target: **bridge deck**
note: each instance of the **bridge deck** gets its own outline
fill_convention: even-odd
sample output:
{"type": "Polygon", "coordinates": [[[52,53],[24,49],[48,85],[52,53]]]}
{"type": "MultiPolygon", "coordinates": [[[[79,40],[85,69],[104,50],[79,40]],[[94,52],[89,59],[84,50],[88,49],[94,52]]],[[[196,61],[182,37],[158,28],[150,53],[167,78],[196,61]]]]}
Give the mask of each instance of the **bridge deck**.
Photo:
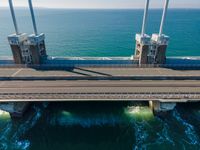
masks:
{"type": "Polygon", "coordinates": [[[17,100],[35,101],[39,100],[43,101],[50,100],[101,100],[115,100],[140,100],[159,99],[168,100],[179,101],[179,102],[192,99],[196,101],[200,100],[200,81],[86,81],[82,80],[82,81],[24,81],[0,81],[0,99],[5,101],[14,99],[17,100]]]}
{"type": "Polygon", "coordinates": [[[87,77],[106,76],[106,77],[113,76],[158,76],[156,77],[163,76],[184,76],[189,77],[193,76],[198,77],[200,76],[200,70],[175,70],[164,68],[78,68],[62,70],[54,70],[56,71],[48,70],[38,70],[26,68],[0,68],[0,76],[1,78],[6,77],[83,77],[83,76],[87,77]]]}
{"type": "Polygon", "coordinates": [[[154,100],[179,102],[194,101],[200,101],[200,70],[191,70],[185,71],[160,68],[76,68],[72,70],[60,71],[46,71],[23,68],[0,68],[0,101],[4,102],[9,101],[63,101],[100,100],[142,100],[140,101],[149,100],[154,100]],[[141,78],[133,80],[129,80],[129,78],[124,79],[123,77],[143,77],[144,80],[141,78]],[[103,80],[87,80],[93,77],[104,77],[103,80]],[[184,79],[173,80],[174,77],[184,77],[184,79]],[[154,81],[147,77],[156,77],[154,81]],[[73,80],[67,80],[71,78],[73,76],[73,80]],[[167,77],[172,77],[168,79],[167,77]],[[57,78],[62,77],[64,78],[57,78]]]}

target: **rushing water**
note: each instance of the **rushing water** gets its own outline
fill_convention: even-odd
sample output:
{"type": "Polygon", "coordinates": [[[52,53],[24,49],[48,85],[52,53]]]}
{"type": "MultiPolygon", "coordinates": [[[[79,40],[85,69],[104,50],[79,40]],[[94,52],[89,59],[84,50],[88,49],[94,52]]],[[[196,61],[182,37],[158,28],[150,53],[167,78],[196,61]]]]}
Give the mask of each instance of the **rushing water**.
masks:
{"type": "MultiPolygon", "coordinates": [[[[32,106],[30,111],[21,119],[12,121],[8,113],[0,111],[0,150],[93,150],[146,150],[164,149],[169,150],[188,149],[195,150],[200,149],[200,107],[199,103],[193,104],[179,104],[175,110],[162,118],[154,117],[152,111],[145,104],[110,102],[100,103],[71,103],[39,103],[32,106]]],[[[37,9],[36,12],[39,30],[46,34],[47,51],[49,55],[54,56],[129,56],[133,54],[135,34],[140,31],[142,19],[143,10],[65,10],[37,9]]],[[[200,10],[171,10],[169,11],[164,32],[171,37],[168,53],[169,56],[198,56],[200,53],[200,16],[199,18],[200,10]]],[[[0,56],[11,56],[11,52],[6,39],[7,35],[13,32],[13,26],[8,9],[0,9],[0,56]]],[[[22,9],[17,9],[17,18],[19,22],[20,31],[31,33],[32,29],[31,22],[28,10],[22,9]]],[[[161,10],[151,10],[147,29],[148,33],[158,32],[161,14],[161,10]]]]}
{"type": "Polygon", "coordinates": [[[33,105],[30,112],[21,119],[11,121],[9,115],[4,112],[0,112],[0,149],[3,150],[37,150],[53,150],[57,149],[62,150],[67,149],[74,150],[78,150],[82,149],[87,150],[114,150],[141,150],[170,149],[174,150],[181,149],[189,149],[193,150],[200,149],[199,136],[200,138],[200,107],[199,103],[187,105],[183,104],[179,104],[173,112],[167,114],[163,117],[159,118],[154,116],[152,112],[146,104],[122,102],[87,102],[82,103],[78,102],[74,103],[39,103],[33,105]]]}

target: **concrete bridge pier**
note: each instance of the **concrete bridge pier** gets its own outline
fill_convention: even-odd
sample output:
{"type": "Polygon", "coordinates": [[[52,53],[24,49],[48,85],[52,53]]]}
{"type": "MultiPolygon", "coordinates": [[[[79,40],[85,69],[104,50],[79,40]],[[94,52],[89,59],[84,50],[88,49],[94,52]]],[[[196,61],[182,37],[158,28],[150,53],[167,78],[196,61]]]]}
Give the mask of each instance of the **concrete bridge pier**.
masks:
{"type": "Polygon", "coordinates": [[[25,33],[23,33],[19,32],[18,26],[16,18],[13,4],[12,0],[9,0],[9,4],[12,17],[15,30],[15,34],[12,34],[8,36],[8,40],[11,47],[15,64],[23,64],[38,65],[42,63],[42,59],[43,60],[47,58],[45,43],[45,36],[43,33],[39,34],[38,33],[35,18],[32,2],[32,0],[28,0],[31,14],[31,16],[34,30],[34,34],[29,35],[29,36],[25,33]]]}
{"type": "Polygon", "coordinates": [[[43,59],[46,59],[47,57],[45,42],[45,37],[44,33],[38,34],[38,32],[35,18],[32,2],[32,0],[27,1],[29,2],[29,6],[32,20],[34,32],[35,33],[28,36],[30,50],[32,55],[33,62],[31,63],[38,65],[36,64],[41,64],[43,59]]]}
{"type": "Polygon", "coordinates": [[[153,101],[149,101],[149,105],[150,107],[153,111],[155,115],[159,115],[163,113],[165,113],[172,110],[176,107],[176,103],[174,102],[167,102],[153,101]]]}
{"type": "Polygon", "coordinates": [[[152,34],[151,42],[152,40],[151,52],[154,57],[153,59],[153,63],[158,64],[165,64],[166,62],[166,51],[168,46],[169,40],[169,36],[168,36],[164,34],[163,33],[164,24],[166,19],[167,9],[168,11],[169,0],[165,0],[165,1],[162,17],[160,28],[159,34],[152,34]]]}
{"type": "Polygon", "coordinates": [[[14,61],[17,64],[29,64],[31,62],[31,58],[28,47],[26,45],[27,41],[27,37],[26,33],[20,33],[19,30],[18,25],[16,19],[15,13],[12,0],[9,0],[9,4],[11,13],[14,26],[15,30],[15,33],[8,36],[8,40],[11,48],[12,50],[14,61]]]}
{"type": "Polygon", "coordinates": [[[12,51],[15,64],[19,64],[30,63],[31,61],[31,57],[29,53],[28,47],[25,46],[27,42],[27,37],[26,33],[21,33],[23,34],[12,34],[8,36],[8,40],[12,51]]]}
{"type": "Polygon", "coordinates": [[[16,118],[23,117],[24,114],[27,110],[30,105],[30,102],[9,102],[7,103],[0,103],[0,110],[2,110],[6,112],[10,113],[11,118],[16,118]]]}
{"type": "Polygon", "coordinates": [[[45,36],[42,32],[42,34],[38,35],[33,34],[29,36],[28,35],[29,45],[30,51],[32,55],[32,64],[37,65],[42,63],[42,60],[46,59],[47,57],[45,43],[45,36]]]}
{"type": "Polygon", "coordinates": [[[145,34],[147,21],[149,6],[149,1],[151,0],[146,0],[146,2],[144,12],[142,28],[141,34],[136,34],[135,41],[136,39],[135,55],[135,56],[139,61],[139,63],[140,65],[144,64],[148,64],[148,57],[150,42],[151,39],[149,35],[145,34]]]}

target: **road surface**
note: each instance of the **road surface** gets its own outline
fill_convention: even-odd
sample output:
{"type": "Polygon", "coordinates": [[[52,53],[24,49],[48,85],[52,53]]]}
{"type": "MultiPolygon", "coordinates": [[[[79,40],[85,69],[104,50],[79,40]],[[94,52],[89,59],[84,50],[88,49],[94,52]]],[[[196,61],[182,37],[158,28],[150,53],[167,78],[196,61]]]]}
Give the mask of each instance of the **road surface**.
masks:
{"type": "Polygon", "coordinates": [[[67,81],[56,81],[0,81],[0,101],[78,101],[85,100],[83,101],[108,100],[115,100],[113,101],[122,100],[154,100],[184,102],[189,100],[194,101],[200,101],[200,81],[188,80],[179,80],[175,81],[171,80],[169,81],[165,80],[147,81],[149,80],[131,81],[133,80],[127,81],[120,80],[112,81],[113,80],[107,81],[103,80],[95,81],[81,80],[71,81],[67,81]]]}

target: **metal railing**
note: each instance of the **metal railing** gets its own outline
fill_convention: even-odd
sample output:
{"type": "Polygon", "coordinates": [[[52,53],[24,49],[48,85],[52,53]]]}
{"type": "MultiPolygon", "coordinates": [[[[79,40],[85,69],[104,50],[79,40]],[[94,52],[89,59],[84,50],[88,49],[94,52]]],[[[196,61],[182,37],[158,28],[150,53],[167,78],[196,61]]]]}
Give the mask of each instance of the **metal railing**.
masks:
{"type": "Polygon", "coordinates": [[[121,100],[148,100],[170,100],[178,102],[193,101],[200,101],[200,92],[194,93],[141,93],[143,92],[139,93],[80,93],[76,92],[78,93],[1,93],[0,96],[0,101],[3,100],[10,100],[19,99],[27,101],[37,100],[46,101],[54,99],[59,100],[67,100],[69,99],[73,101],[74,100],[121,100]]]}
{"type": "Polygon", "coordinates": [[[111,64],[105,64],[101,62],[93,64],[87,63],[86,64],[78,63],[60,64],[45,64],[37,65],[19,64],[0,64],[0,68],[25,68],[42,69],[46,69],[66,68],[84,67],[93,68],[179,68],[186,69],[191,68],[200,69],[200,64],[145,64],[141,65],[135,64],[115,64],[109,63],[111,64]]]}

